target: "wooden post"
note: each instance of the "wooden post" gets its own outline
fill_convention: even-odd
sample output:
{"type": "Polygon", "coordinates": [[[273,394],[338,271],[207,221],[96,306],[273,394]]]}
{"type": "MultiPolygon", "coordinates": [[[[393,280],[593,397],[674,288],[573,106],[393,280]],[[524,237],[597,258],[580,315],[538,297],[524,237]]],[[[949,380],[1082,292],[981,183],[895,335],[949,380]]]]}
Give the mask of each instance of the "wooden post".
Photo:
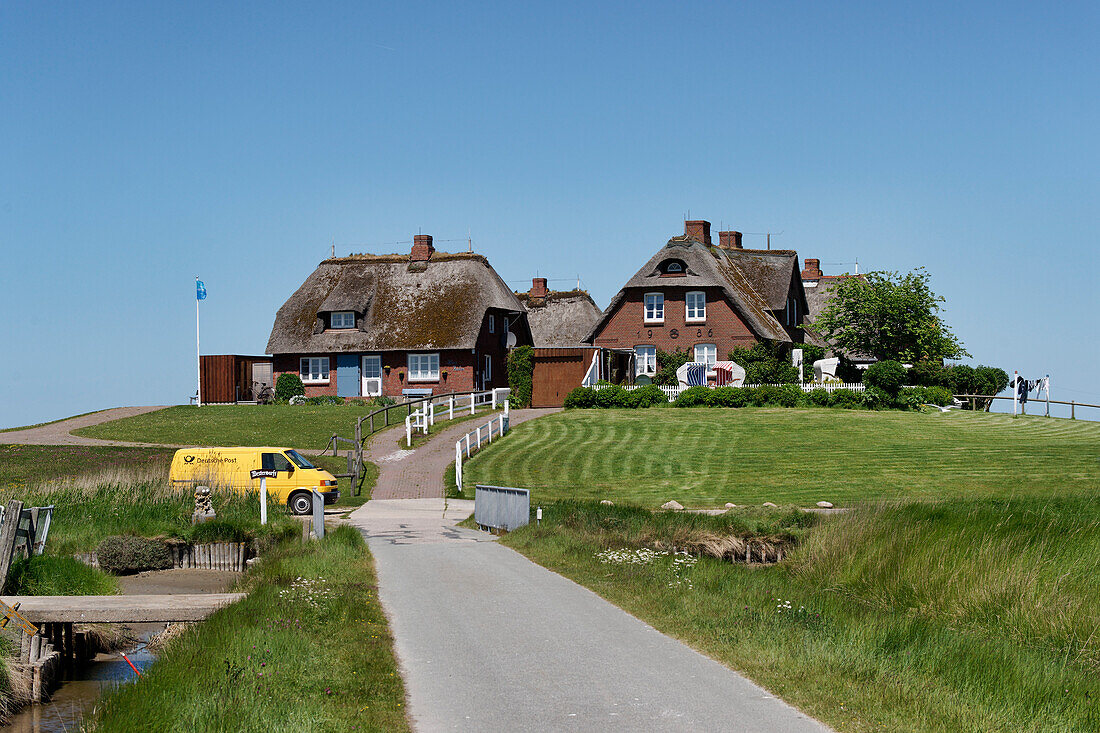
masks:
{"type": "Polygon", "coordinates": [[[62,656],[66,663],[71,664],[74,658],[73,649],[73,623],[64,623],[62,626],[62,647],[63,649],[62,656]]]}
{"type": "Polygon", "coordinates": [[[1045,380],[1045,386],[1046,408],[1046,417],[1050,418],[1050,405],[1049,382],[1049,374],[1047,374],[1045,380]]]}
{"type": "Polygon", "coordinates": [[[471,415],[475,414],[475,404],[476,398],[474,392],[471,392],[469,396],[470,396],[470,413],[471,415]]]}
{"type": "Polygon", "coordinates": [[[1075,419],[1075,401],[1071,400],[1071,419],[1075,419]]]}
{"type": "Polygon", "coordinates": [[[261,525],[267,525],[267,501],[266,478],[261,478],[260,489],[260,507],[261,525]]]}
{"type": "Polygon", "coordinates": [[[7,503],[0,528],[0,587],[5,583],[12,559],[17,531],[23,507],[24,502],[14,499],[7,503]]]}

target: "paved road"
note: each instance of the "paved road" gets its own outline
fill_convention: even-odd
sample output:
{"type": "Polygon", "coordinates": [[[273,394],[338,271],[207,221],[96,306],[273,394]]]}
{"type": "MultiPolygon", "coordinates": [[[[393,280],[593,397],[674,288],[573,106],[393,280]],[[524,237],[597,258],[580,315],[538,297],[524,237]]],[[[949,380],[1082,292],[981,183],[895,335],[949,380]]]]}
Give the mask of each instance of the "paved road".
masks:
{"type": "Polygon", "coordinates": [[[123,418],[130,417],[162,409],[167,406],[143,406],[114,408],[69,419],[43,426],[8,432],[0,432],[0,444],[70,445],[105,446],[146,446],[155,444],[134,443],[81,437],[69,433],[73,430],[123,418]]]}
{"type": "Polygon", "coordinates": [[[453,526],[472,512],[472,502],[449,500],[445,515],[443,499],[372,500],[349,517],[366,535],[377,566],[380,599],[389,617],[407,690],[409,713],[418,731],[536,730],[541,731],[825,731],[830,730],[731,670],[660,633],[582,587],[535,564],[483,533],[453,526]]]}
{"type": "MultiPolygon", "coordinates": [[[[447,467],[454,459],[454,444],[462,436],[488,421],[489,417],[487,413],[484,418],[469,420],[452,426],[431,437],[429,442],[412,451],[403,449],[405,433],[403,427],[376,434],[368,445],[365,458],[379,466],[380,472],[372,497],[378,499],[437,498],[444,496],[443,476],[447,467]]],[[[519,409],[510,411],[509,423],[513,427],[527,420],[560,411],[555,409],[519,409]]],[[[437,421],[437,426],[446,425],[437,421]]]]}

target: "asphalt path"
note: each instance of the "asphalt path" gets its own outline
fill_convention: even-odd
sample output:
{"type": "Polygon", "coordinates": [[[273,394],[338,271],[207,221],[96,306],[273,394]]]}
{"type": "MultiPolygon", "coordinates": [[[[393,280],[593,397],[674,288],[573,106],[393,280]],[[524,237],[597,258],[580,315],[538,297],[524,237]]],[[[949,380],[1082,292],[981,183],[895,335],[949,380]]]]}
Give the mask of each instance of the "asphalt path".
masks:
{"type": "Polygon", "coordinates": [[[0,444],[57,445],[112,446],[128,446],[149,447],[157,444],[139,443],[98,439],[72,435],[70,431],[115,420],[164,409],[167,406],[134,406],[108,409],[44,425],[0,433],[0,444]]]}
{"type": "Polygon", "coordinates": [[[389,617],[408,697],[408,711],[418,731],[536,730],[541,731],[823,731],[830,730],[725,666],[662,634],[579,585],[536,564],[496,542],[489,534],[453,526],[472,512],[472,502],[443,499],[371,500],[348,518],[366,536],[377,567],[380,599],[389,617]]]}

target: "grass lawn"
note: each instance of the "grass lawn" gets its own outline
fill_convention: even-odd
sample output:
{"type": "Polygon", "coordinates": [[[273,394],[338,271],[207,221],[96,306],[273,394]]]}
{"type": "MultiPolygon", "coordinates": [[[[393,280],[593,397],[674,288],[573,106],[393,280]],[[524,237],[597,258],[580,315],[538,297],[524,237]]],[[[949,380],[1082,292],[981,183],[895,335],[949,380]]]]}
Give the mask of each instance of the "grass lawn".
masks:
{"type": "Polygon", "coordinates": [[[541,528],[531,524],[506,536],[503,541],[537,562],[583,584],[639,618],[754,679],[775,694],[841,731],[1063,731],[1100,729],[1100,577],[1100,513],[1094,497],[865,504],[845,514],[795,520],[790,513],[774,509],[770,521],[758,509],[736,510],[720,517],[650,512],[641,508],[570,502],[546,504],[541,528]],[[621,553],[601,561],[601,551],[686,544],[698,535],[793,535],[802,542],[780,565],[747,566],[703,556],[692,564],[666,555],[633,564],[621,553]]]}
{"type": "Polygon", "coordinates": [[[1100,423],[955,411],[947,414],[779,408],[681,409],[573,410],[521,424],[500,441],[475,456],[464,466],[466,495],[479,483],[529,488],[536,503],[572,498],[629,501],[653,508],[673,498],[688,506],[720,506],[725,503],[756,504],[767,501],[808,505],[823,499],[842,505],[883,498],[922,498],[1075,495],[1095,496],[1100,485],[1100,423]]]}
{"type": "Polygon", "coordinates": [[[165,448],[146,448],[73,446],[0,445],[0,493],[7,495],[24,489],[29,485],[39,485],[65,478],[89,474],[117,474],[134,472],[152,474],[162,472],[165,479],[174,450],[165,448]]]}
{"type": "Polygon", "coordinates": [[[392,649],[392,638],[377,597],[373,564],[359,532],[346,526],[331,530],[321,542],[288,542],[266,555],[245,580],[248,597],[221,610],[169,642],[162,655],[139,681],[107,690],[86,724],[94,731],[168,731],[409,731],[404,706],[404,690],[392,649]]]}

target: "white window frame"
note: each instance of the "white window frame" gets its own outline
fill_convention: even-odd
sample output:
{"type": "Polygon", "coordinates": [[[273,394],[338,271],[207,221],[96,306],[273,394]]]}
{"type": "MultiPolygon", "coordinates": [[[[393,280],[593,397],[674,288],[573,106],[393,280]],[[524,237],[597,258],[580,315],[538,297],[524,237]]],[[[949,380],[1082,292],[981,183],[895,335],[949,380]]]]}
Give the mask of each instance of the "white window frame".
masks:
{"type": "Polygon", "coordinates": [[[333,329],[342,329],[340,330],[353,329],[355,326],[355,313],[352,311],[338,311],[330,313],[330,327],[333,329]],[[337,318],[340,317],[341,322],[348,321],[346,325],[337,325],[337,318]]]}
{"type": "Polygon", "coordinates": [[[491,355],[486,354],[484,357],[484,368],[483,377],[486,382],[491,381],[492,377],[492,359],[491,355]]]}
{"type": "Polygon", "coordinates": [[[491,334],[495,333],[495,315],[488,315],[488,332],[491,334]]]}
{"type": "Polygon", "coordinates": [[[636,375],[651,375],[655,374],[657,370],[656,363],[656,347],[652,345],[638,345],[634,347],[636,367],[636,375]]]}
{"type": "Polygon", "coordinates": [[[650,292],[644,294],[643,302],[644,310],[644,323],[664,323],[664,294],[660,292],[650,292]],[[653,300],[653,306],[651,309],[651,297],[653,300]]]}
{"type": "Polygon", "coordinates": [[[688,291],[685,295],[685,304],[686,322],[691,323],[705,322],[706,318],[706,296],[704,291],[688,291]],[[694,295],[702,302],[693,306],[692,301],[694,295]]]}
{"type": "Polygon", "coordinates": [[[678,262],[669,262],[665,269],[665,273],[675,273],[679,274],[684,272],[684,267],[678,262]]]}
{"type": "Polygon", "coordinates": [[[330,370],[329,357],[325,356],[323,357],[300,357],[300,362],[299,375],[304,384],[327,384],[330,380],[330,370]]]}
{"type": "Polygon", "coordinates": [[[439,352],[434,352],[407,353],[408,382],[437,382],[440,378],[439,352]],[[427,362],[426,369],[424,362],[427,362]],[[414,370],[414,361],[416,365],[414,370]]]}
{"type": "Polygon", "coordinates": [[[695,345],[693,349],[693,359],[695,362],[706,363],[708,367],[708,371],[712,370],[717,360],[717,349],[716,344],[710,343],[701,343],[695,345]],[[707,354],[706,350],[712,350],[714,358],[713,361],[707,358],[707,354]],[[700,353],[700,348],[704,349],[703,358],[699,359],[700,353]]]}

